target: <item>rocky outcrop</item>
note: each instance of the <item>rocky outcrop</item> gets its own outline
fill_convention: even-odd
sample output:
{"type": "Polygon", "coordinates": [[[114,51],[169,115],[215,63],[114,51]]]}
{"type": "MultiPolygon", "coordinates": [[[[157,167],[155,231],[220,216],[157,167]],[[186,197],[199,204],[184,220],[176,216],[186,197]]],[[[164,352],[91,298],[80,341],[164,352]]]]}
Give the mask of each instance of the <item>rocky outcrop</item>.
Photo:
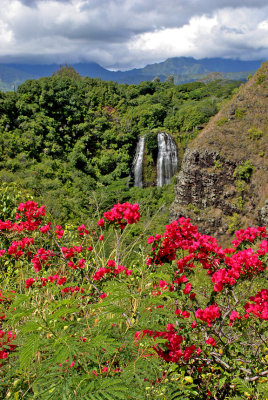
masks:
{"type": "Polygon", "coordinates": [[[268,227],[268,200],[266,200],[264,207],[260,208],[258,213],[259,217],[259,224],[264,226],[268,227]]]}
{"type": "Polygon", "coordinates": [[[203,209],[211,206],[215,207],[219,206],[224,209],[227,214],[233,211],[234,207],[227,202],[226,197],[228,197],[228,193],[223,189],[228,185],[232,185],[234,181],[233,175],[236,165],[234,162],[229,161],[221,162],[219,153],[206,150],[203,151],[187,149],[185,155],[181,170],[178,176],[178,183],[175,188],[176,199],[175,200],[175,204],[186,205],[193,204],[199,208],[203,209]],[[217,168],[217,162],[221,166],[217,168]]]}
{"type": "Polygon", "coordinates": [[[236,229],[259,225],[268,225],[268,156],[267,152],[268,132],[268,64],[266,62],[249,82],[241,87],[239,91],[233,98],[210,122],[207,126],[190,145],[185,154],[175,187],[175,199],[170,211],[171,221],[181,216],[190,217],[193,223],[197,224],[199,231],[216,236],[221,244],[228,244],[231,235],[236,229]],[[249,177],[244,176],[238,168],[248,164],[252,166],[249,177]]]}
{"type": "Polygon", "coordinates": [[[219,153],[215,151],[203,150],[192,150],[188,149],[185,154],[181,170],[177,178],[177,183],[175,186],[175,200],[170,211],[170,216],[172,220],[182,216],[190,217],[199,227],[204,232],[216,235],[223,235],[228,227],[223,225],[224,216],[230,216],[239,211],[238,207],[232,200],[232,196],[235,191],[234,179],[233,175],[237,164],[228,160],[221,160],[219,153]]]}

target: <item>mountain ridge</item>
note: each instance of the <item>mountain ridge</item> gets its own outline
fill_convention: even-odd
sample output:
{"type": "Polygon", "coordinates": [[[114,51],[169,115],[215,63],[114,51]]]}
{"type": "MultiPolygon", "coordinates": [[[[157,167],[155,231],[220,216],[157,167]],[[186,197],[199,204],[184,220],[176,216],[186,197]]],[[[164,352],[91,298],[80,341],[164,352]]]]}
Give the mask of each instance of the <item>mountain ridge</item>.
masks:
{"type": "MultiPolygon", "coordinates": [[[[190,82],[205,78],[209,74],[215,72],[221,73],[223,79],[246,80],[248,74],[254,72],[260,67],[262,60],[241,61],[241,60],[217,58],[206,58],[197,60],[191,57],[174,57],[158,63],[149,64],[142,68],[136,68],[125,71],[111,71],[94,62],[69,64],[82,76],[88,76],[92,78],[97,78],[114,81],[118,83],[137,84],[146,80],[150,81],[157,77],[162,81],[173,75],[175,84],[190,82]]],[[[60,64],[31,64],[8,63],[4,64],[0,64],[0,90],[15,90],[20,84],[29,79],[36,79],[52,75],[60,68],[60,64]]]]}

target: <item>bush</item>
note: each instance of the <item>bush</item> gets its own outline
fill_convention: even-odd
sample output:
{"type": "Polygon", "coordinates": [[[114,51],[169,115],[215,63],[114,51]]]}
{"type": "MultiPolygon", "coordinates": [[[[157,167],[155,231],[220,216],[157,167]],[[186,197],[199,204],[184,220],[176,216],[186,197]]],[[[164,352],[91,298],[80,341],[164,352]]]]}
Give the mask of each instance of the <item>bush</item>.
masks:
{"type": "Polygon", "coordinates": [[[239,214],[235,213],[232,216],[228,217],[228,231],[231,235],[232,234],[237,230],[238,230],[241,224],[241,218],[239,214]]]}
{"type": "Polygon", "coordinates": [[[7,221],[0,222],[1,236],[0,262],[1,266],[0,316],[1,320],[0,341],[0,388],[1,398],[30,399],[137,399],[230,399],[248,392],[253,400],[261,399],[265,390],[261,380],[268,374],[265,368],[265,323],[267,319],[268,291],[264,288],[268,251],[266,229],[262,227],[237,231],[231,248],[221,249],[213,237],[198,232],[189,219],[181,218],[167,225],[164,234],[151,235],[145,242],[143,234],[135,237],[135,223],[140,219],[139,205],[126,203],[116,205],[90,226],[56,226],[47,219],[45,208],[32,201],[19,204],[15,222],[7,221]],[[9,267],[9,275],[3,273],[9,267]]]}
{"type": "Polygon", "coordinates": [[[233,175],[234,177],[238,177],[241,180],[247,182],[249,182],[252,174],[254,170],[254,166],[252,165],[251,161],[247,160],[248,161],[241,161],[240,165],[237,166],[235,170],[233,175]]]}
{"type": "Polygon", "coordinates": [[[257,77],[257,81],[256,82],[258,85],[264,82],[266,78],[266,75],[262,73],[259,73],[257,77]]]}
{"type": "Polygon", "coordinates": [[[237,108],[235,111],[235,118],[240,119],[242,119],[246,113],[246,110],[243,108],[237,108]]]}
{"type": "Polygon", "coordinates": [[[215,168],[219,170],[222,170],[223,168],[223,163],[218,159],[216,159],[214,163],[215,168]]]}
{"type": "Polygon", "coordinates": [[[216,121],[216,125],[218,126],[222,126],[228,122],[228,118],[227,117],[224,117],[220,118],[220,119],[216,121]]]}
{"type": "Polygon", "coordinates": [[[248,130],[248,135],[251,140],[258,140],[262,137],[263,133],[261,130],[255,127],[253,127],[248,130]]]}

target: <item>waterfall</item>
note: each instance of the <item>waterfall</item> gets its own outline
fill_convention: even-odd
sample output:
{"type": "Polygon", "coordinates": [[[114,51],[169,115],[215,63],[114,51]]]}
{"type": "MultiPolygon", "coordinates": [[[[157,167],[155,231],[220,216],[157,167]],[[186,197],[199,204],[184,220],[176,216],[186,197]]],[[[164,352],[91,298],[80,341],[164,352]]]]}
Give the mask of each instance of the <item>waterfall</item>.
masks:
{"type": "Polygon", "coordinates": [[[160,187],[171,182],[171,179],[177,171],[178,161],[177,152],[177,148],[175,143],[171,136],[164,132],[160,132],[157,136],[158,146],[157,170],[157,186],[160,187]]]}
{"type": "Polygon", "coordinates": [[[138,142],[134,159],[133,164],[134,182],[134,186],[141,187],[142,189],[143,185],[143,163],[144,153],[145,141],[145,137],[143,136],[141,137],[140,137],[138,142]]]}

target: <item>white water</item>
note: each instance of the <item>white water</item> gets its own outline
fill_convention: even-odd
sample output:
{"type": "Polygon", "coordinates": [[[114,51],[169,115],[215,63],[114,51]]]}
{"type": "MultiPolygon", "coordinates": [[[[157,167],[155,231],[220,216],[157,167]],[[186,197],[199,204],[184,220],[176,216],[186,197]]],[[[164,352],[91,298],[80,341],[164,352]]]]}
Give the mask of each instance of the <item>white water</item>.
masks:
{"type": "Polygon", "coordinates": [[[158,146],[157,170],[157,186],[160,187],[166,184],[171,183],[171,179],[177,171],[178,164],[177,149],[176,145],[174,141],[171,136],[164,132],[160,132],[157,136],[158,146]]]}
{"type": "Polygon", "coordinates": [[[140,137],[138,142],[134,159],[133,163],[134,181],[134,186],[136,186],[142,188],[143,186],[143,163],[144,153],[145,141],[145,137],[143,136],[144,137],[140,137]]]}

